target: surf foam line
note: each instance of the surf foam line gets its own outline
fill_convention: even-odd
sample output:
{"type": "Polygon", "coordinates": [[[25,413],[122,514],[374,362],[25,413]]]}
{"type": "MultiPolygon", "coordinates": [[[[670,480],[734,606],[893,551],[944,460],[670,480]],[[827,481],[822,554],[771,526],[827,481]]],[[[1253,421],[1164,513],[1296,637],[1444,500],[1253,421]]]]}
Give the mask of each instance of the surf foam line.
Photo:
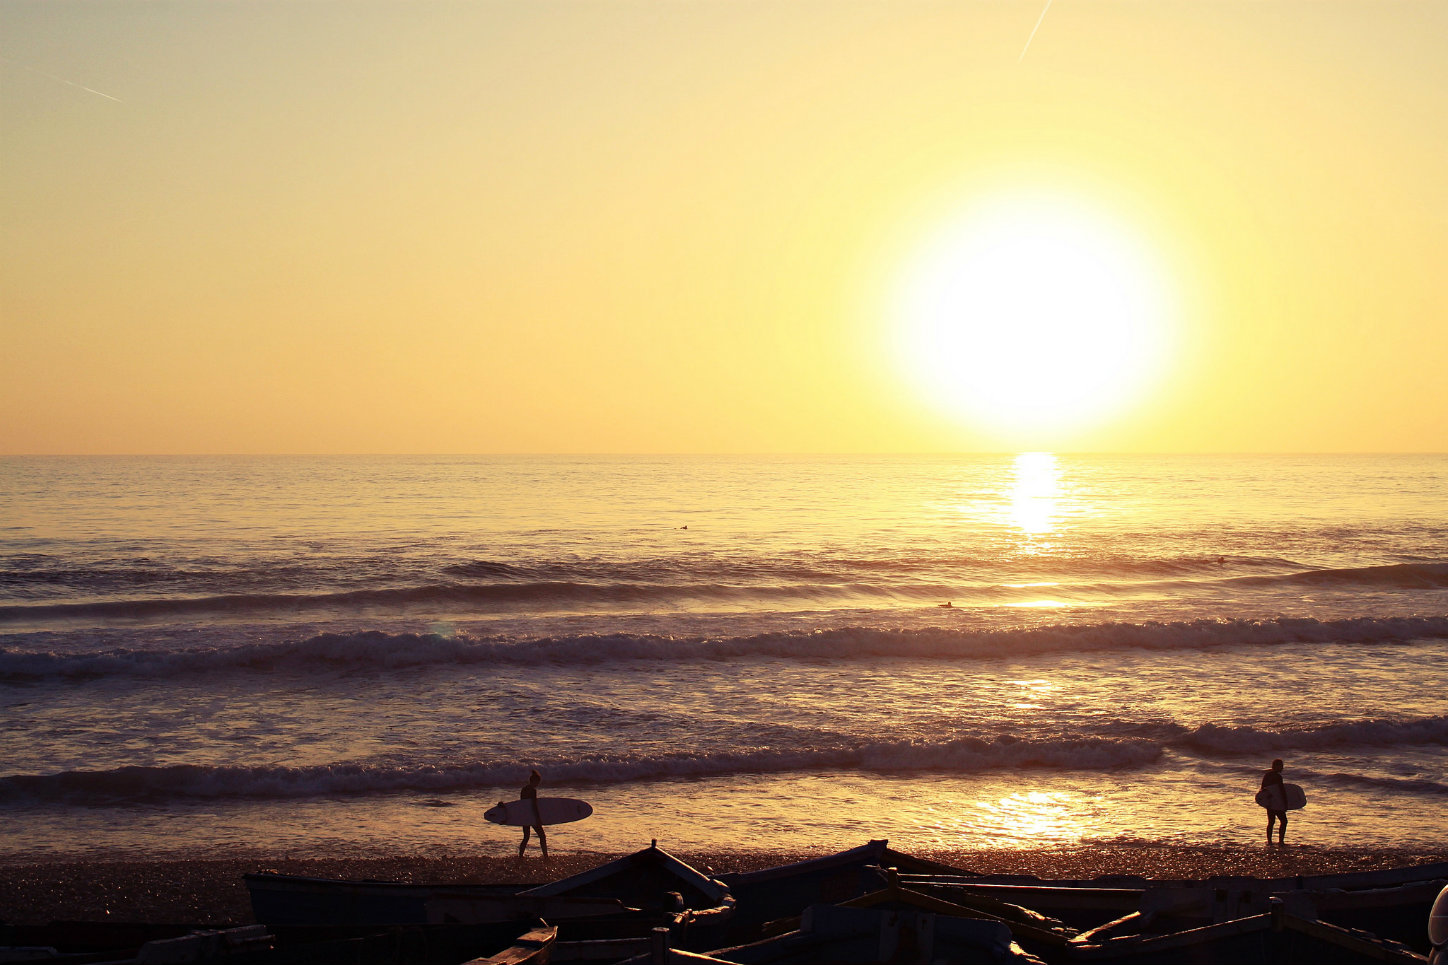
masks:
{"type": "MultiPolygon", "coordinates": [[[[69,771],[45,775],[12,775],[0,778],[0,804],[62,802],[97,804],[183,799],[282,799],[391,793],[500,790],[508,794],[526,779],[529,766],[544,769],[551,784],[614,784],[641,781],[811,771],[860,771],[884,774],[926,771],[965,774],[1004,770],[1112,771],[1154,764],[1170,749],[1196,751],[1219,742],[1221,732],[1251,729],[1120,722],[1118,737],[1072,734],[1055,737],[962,736],[943,741],[888,740],[858,743],[800,735],[798,747],[768,747],[730,752],[630,756],[626,753],[519,763],[486,761],[407,765],[355,762],[300,767],[176,765],[69,771]]],[[[1317,750],[1330,746],[1448,745],[1448,715],[1406,720],[1377,720],[1278,732],[1258,731],[1254,740],[1235,733],[1227,754],[1245,755],[1274,750],[1317,750]]],[[[1396,790],[1440,793],[1440,784],[1407,781],[1392,783],[1396,790]]]]}
{"type": "Polygon", "coordinates": [[[1338,590],[1356,586],[1408,590],[1448,589],[1448,563],[1420,563],[1233,576],[1243,567],[1298,566],[1282,560],[1234,561],[1231,571],[1197,559],[1137,561],[1065,560],[1043,567],[1017,566],[1007,571],[939,560],[827,560],[789,565],[712,559],[703,561],[668,560],[622,563],[537,564],[531,568],[479,561],[443,567],[444,574],[476,578],[486,582],[429,582],[436,573],[388,571],[379,579],[407,581],[410,585],[337,586],[352,579],[367,566],[301,567],[286,563],[235,573],[124,570],[0,572],[0,585],[38,601],[0,603],[0,625],[44,621],[164,620],[206,616],[230,617],[329,610],[351,612],[372,608],[443,611],[530,606],[641,606],[684,601],[819,601],[860,600],[934,602],[942,598],[982,603],[1019,601],[1023,593],[1018,580],[1050,579],[1049,592],[1066,597],[1098,597],[1210,588],[1216,584],[1258,587],[1306,585],[1338,590]],[[68,588],[88,594],[129,594],[161,584],[174,595],[126,599],[55,599],[68,588]],[[309,581],[320,585],[309,593],[291,589],[309,581]],[[256,588],[284,579],[285,589],[256,588]]]}
{"type": "MultiPolygon", "coordinates": [[[[491,789],[510,796],[527,777],[528,767],[513,763],[480,762],[448,766],[347,763],[301,767],[175,765],[122,767],[108,770],[63,772],[49,775],[13,775],[0,778],[0,803],[19,804],[63,801],[88,804],[122,803],[180,799],[282,799],[406,792],[437,792],[491,789]]],[[[937,744],[901,741],[829,748],[779,749],[630,758],[625,755],[537,762],[552,784],[611,784],[653,779],[717,777],[741,774],[823,770],[912,771],[925,769],[976,772],[1003,768],[1081,770],[1139,766],[1159,757],[1161,746],[1148,741],[1089,738],[1051,740],[981,739],[968,737],[937,744]]]]}
{"type": "Polygon", "coordinates": [[[165,586],[176,592],[225,600],[254,594],[264,599],[268,586],[286,600],[300,595],[295,588],[311,585],[341,593],[364,587],[357,578],[402,581],[418,586],[450,579],[473,581],[464,585],[529,586],[690,584],[836,584],[898,578],[950,578],[980,585],[1019,579],[1099,580],[1205,576],[1219,579],[1224,572],[1238,574],[1245,570],[1302,571],[1302,563],[1273,557],[1233,557],[1225,571],[1216,556],[1125,557],[1090,555],[1017,560],[1003,569],[999,560],[984,556],[941,555],[932,551],[868,557],[804,554],[796,558],[756,557],[698,553],[639,559],[497,560],[475,559],[438,563],[437,559],[362,556],[328,557],[262,556],[245,565],[227,565],[213,558],[160,561],[149,558],[70,561],[57,557],[27,555],[0,557],[0,590],[134,593],[138,587],[165,586]]]}
{"type": "Polygon", "coordinates": [[[1448,784],[1425,778],[1401,778],[1342,772],[1323,772],[1306,769],[1292,768],[1291,777],[1320,784],[1325,783],[1337,786],[1400,793],[1412,796],[1448,796],[1448,784]]]}
{"type": "Polygon", "coordinates": [[[76,653],[0,648],[0,682],[26,682],[57,678],[77,679],[122,676],[167,678],[230,672],[320,672],[371,671],[438,666],[594,666],[618,662],[706,662],[772,658],[811,661],[835,660],[929,659],[950,661],[1128,649],[1181,650],[1308,643],[1344,645],[1401,643],[1448,639],[1448,617],[1349,618],[1345,619],[1201,620],[1191,622],[1070,624],[1011,629],[889,629],[858,627],[776,632],[721,638],[591,634],[522,640],[500,637],[382,632],[327,633],[292,642],[209,648],[120,648],[76,653]]]}
{"type": "Polygon", "coordinates": [[[1185,733],[1178,741],[1183,747],[1216,754],[1247,755],[1290,749],[1319,749],[1327,747],[1366,746],[1394,746],[1414,744],[1448,745],[1448,716],[1433,716],[1411,719],[1375,719],[1343,722],[1314,727],[1276,731],[1247,726],[1205,724],[1185,733]]]}

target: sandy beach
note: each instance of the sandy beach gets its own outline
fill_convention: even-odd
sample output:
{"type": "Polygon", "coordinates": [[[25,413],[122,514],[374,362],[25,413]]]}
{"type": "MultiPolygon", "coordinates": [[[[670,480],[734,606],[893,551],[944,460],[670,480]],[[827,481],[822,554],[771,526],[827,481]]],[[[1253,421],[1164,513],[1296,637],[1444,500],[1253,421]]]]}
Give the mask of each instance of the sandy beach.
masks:
{"type": "MultiPolygon", "coordinates": [[[[416,882],[483,883],[539,883],[571,875],[618,857],[609,853],[563,851],[545,861],[533,854],[521,861],[512,855],[443,854],[411,855],[361,855],[303,859],[264,854],[169,860],[54,860],[0,864],[0,921],[23,924],[81,920],[144,922],[184,922],[213,925],[250,923],[253,919],[242,874],[266,870],[308,875],[416,882]]],[[[1139,875],[1158,878],[1203,878],[1217,875],[1282,876],[1366,871],[1448,860],[1448,851],[1323,849],[1307,845],[1282,848],[1144,846],[1117,845],[1033,850],[921,852],[917,855],[977,873],[1030,874],[1048,878],[1090,878],[1113,875],[1139,875]]],[[[818,856],[826,852],[679,852],[675,855],[713,874],[753,870],[818,856]]]]}

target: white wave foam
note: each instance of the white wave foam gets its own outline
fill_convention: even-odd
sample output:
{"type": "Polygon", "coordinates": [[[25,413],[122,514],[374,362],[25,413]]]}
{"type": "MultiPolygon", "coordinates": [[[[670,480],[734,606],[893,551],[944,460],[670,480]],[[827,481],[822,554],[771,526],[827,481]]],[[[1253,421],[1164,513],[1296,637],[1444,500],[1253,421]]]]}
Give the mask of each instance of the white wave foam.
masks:
{"type": "Polygon", "coordinates": [[[1394,746],[1412,744],[1448,744],[1448,715],[1405,720],[1381,719],[1349,721],[1310,728],[1275,731],[1246,726],[1207,724],[1193,730],[1179,739],[1182,745],[1214,753],[1243,754],[1267,752],[1290,748],[1317,748],[1351,746],[1394,746]]]}
{"type": "MultiPolygon", "coordinates": [[[[1146,742],[1087,738],[1059,741],[1001,739],[988,741],[967,738],[939,744],[904,742],[823,748],[765,749],[727,753],[649,757],[602,757],[540,762],[552,782],[609,784],[651,779],[813,770],[867,770],[881,772],[930,769],[977,771],[1005,768],[1097,769],[1139,765],[1155,759],[1161,748],[1146,742]]],[[[14,775],[0,779],[0,801],[79,799],[89,802],[186,798],[289,798],[395,792],[512,788],[526,779],[526,769],[514,764],[479,762],[450,766],[434,765],[405,766],[352,763],[312,766],[213,767],[194,765],[151,767],[132,766],[100,771],[72,771],[49,775],[14,775]]]]}
{"type": "MultiPolygon", "coordinates": [[[[1139,767],[1155,762],[1167,749],[1212,750],[1232,755],[1359,744],[1374,746],[1448,742],[1448,716],[1413,719],[1365,721],[1278,732],[1210,725],[1190,730],[1179,725],[1117,723],[1113,728],[1119,736],[1064,735],[1057,738],[959,737],[937,742],[902,740],[854,744],[807,734],[794,735],[797,746],[744,749],[734,752],[632,756],[624,754],[531,762],[545,769],[551,782],[611,784],[674,778],[706,778],[743,774],[831,770],[885,773],[919,771],[973,773],[997,770],[1108,770],[1139,767]],[[1157,732],[1155,739],[1140,736],[1145,730],[1157,732]]],[[[304,767],[178,765],[154,767],[131,766],[99,771],[72,771],[46,775],[13,775],[0,778],[0,803],[79,800],[91,803],[178,799],[293,798],[420,791],[433,792],[498,788],[508,793],[526,778],[527,768],[512,762],[473,761],[408,765],[348,762],[304,767]]]]}

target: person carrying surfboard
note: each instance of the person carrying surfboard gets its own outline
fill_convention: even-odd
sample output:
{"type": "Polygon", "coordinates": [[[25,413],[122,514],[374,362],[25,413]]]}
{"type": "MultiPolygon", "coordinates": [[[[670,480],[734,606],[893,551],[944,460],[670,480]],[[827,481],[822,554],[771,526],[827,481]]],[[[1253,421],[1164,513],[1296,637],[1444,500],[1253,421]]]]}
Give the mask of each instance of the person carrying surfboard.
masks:
{"type": "MultiPolygon", "coordinates": [[[[1274,759],[1270,769],[1264,772],[1261,784],[1261,790],[1265,791],[1268,787],[1276,785],[1282,802],[1286,803],[1286,793],[1282,773],[1285,763],[1280,759],[1274,759]]],[[[1278,833],[1278,845],[1284,844],[1288,820],[1286,810],[1275,810],[1268,807],[1267,844],[1271,845],[1274,822],[1280,822],[1278,833]]]]}
{"type": "MultiPolygon", "coordinates": [[[[520,800],[533,800],[533,813],[538,822],[531,826],[524,824],[523,829],[523,837],[519,847],[519,857],[522,858],[530,839],[530,832],[536,830],[543,858],[547,858],[547,847],[546,836],[537,804],[537,789],[541,781],[541,774],[536,770],[531,770],[529,782],[520,789],[520,800]]],[[[1285,816],[1283,821],[1285,829],[1285,816]]]]}

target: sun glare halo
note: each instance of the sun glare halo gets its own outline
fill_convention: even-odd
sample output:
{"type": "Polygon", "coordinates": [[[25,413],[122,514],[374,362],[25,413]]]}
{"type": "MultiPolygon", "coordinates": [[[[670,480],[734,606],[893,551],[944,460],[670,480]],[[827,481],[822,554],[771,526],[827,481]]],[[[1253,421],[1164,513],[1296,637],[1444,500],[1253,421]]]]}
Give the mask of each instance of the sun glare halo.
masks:
{"type": "Polygon", "coordinates": [[[908,260],[894,299],[896,346],[904,376],[928,402],[982,430],[1009,437],[1085,428],[1120,413],[1162,375],[1175,322],[1166,270],[1147,247],[1108,215],[1076,200],[1045,196],[1001,198],[973,208],[951,221],[908,260]]]}

